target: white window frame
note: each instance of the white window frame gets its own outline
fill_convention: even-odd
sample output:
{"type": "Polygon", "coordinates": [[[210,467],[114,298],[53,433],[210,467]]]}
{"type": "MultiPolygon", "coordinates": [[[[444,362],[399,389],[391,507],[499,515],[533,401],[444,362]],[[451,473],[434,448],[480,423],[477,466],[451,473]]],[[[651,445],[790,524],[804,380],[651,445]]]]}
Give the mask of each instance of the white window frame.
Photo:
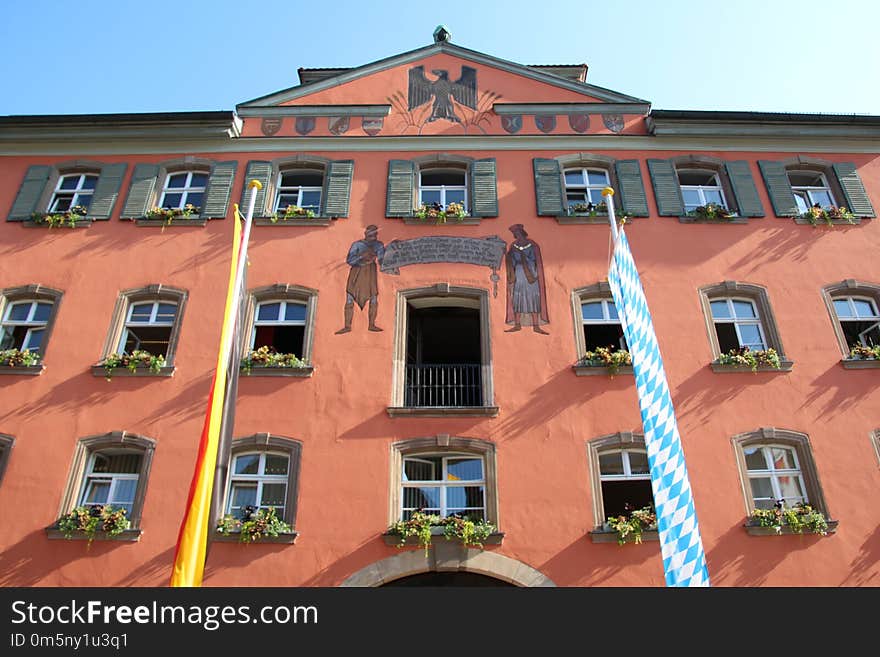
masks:
{"type": "Polygon", "coordinates": [[[676,178],[681,173],[698,173],[711,175],[715,183],[714,185],[687,185],[679,183],[682,194],[682,200],[686,212],[693,211],[696,207],[705,206],[709,203],[714,203],[714,201],[707,201],[705,191],[711,191],[718,192],[721,198],[721,205],[729,209],[719,174],[712,170],[693,168],[681,168],[676,170],[676,178]],[[701,202],[695,206],[691,206],[684,200],[684,191],[694,191],[698,193],[701,202]]]}
{"type": "MultiPolygon", "coordinates": [[[[254,348],[258,327],[263,326],[306,326],[308,322],[309,307],[307,302],[287,299],[266,299],[256,303],[254,311],[254,318],[250,342],[250,348],[254,348]],[[302,306],[305,310],[305,317],[301,320],[288,320],[284,319],[272,320],[258,320],[260,308],[265,305],[270,305],[276,303],[280,303],[279,314],[279,318],[286,316],[286,309],[288,305],[293,305],[302,306]]],[[[304,344],[300,349],[304,351],[304,344]]]]}
{"type": "MultiPolygon", "coordinates": [[[[90,454],[84,477],[79,505],[93,505],[98,504],[105,505],[109,504],[115,508],[125,508],[126,514],[130,517],[138,495],[138,485],[139,475],[142,465],[142,460],[138,466],[138,473],[97,473],[93,471],[98,456],[110,456],[100,450],[90,454]],[[135,481],[134,498],[130,504],[121,504],[114,501],[114,494],[120,481],[135,481]],[[109,480],[110,484],[107,496],[107,501],[102,503],[94,502],[86,502],[93,485],[97,482],[103,483],[109,480]]],[[[140,452],[130,452],[142,459],[144,455],[140,452]]]]}
{"type": "Polygon", "coordinates": [[[159,208],[184,209],[188,202],[190,193],[202,193],[202,202],[196,206],[200,208],[204,201],[204,194],[207,188],[210,176],[209,172],[201,170],[190,170],[186,171],[172,171],[168,172],[164,180],[161,200],[159,208]],[[186,179],[183,187],[168,188],[168,184],[172,178],[186,173],[186,179]],[[178,205],[172,206],[166,206],[165,198],[169,194],[181,194],[181,199],[178,205]],[[193,175],[202,175],[206,176],[206,182],[204,186],[192,186],[192,180],[193,175]]]}
{"type": "Polygon", "coordinates": [[[751,498],[755,508],[760,508],[757,502],[767,500],[767,498],[755,498],[751,483],[752,479],[770,479],[772,491],[774,497],[771,501],[771,505],[784,498],[787,507],[792,507],[799,502],[809,503],[808,490],[803,475],[797,449],[789,445],[770,443],[753,444],[743,446],[743,458],[746,465],[746,472],[749,483],[751,498]],[[797,477],[803,495],[798,499],[792,502],[783,496],[778,478],[786,476],[791,477],[797,477]],[[785,450],[791,454],[793,458],[794,468],[777,469],[773,462],[771,449],[780,449],[785,450]],[[752,449],[760,450],[764,458],[765,465],[769,464],[769,468],[762,470],[750,470],[746,458],[747,452],[752,449]]]}
{"type": "Polygon", "coordinates": [[[295,193],[297,199],[296,203],[287,204],[314,210],[315,214],[319,214],[324,200],[323,195],[323,185],[319,186],[307,186],[297,185],[285,187],[282,186],[283,176],[287,174],[305,173],[325,175],[325,172],[314,169],[288,169],[279,172],[277,181],[274,208],[274,212],[283,211],[287,206],[281,207],[281,195],[291,195],[295,193]],[[304,192],[316,192],[320,193],[317,206],[310,205],[306,206],[302,206],[302,197],[304,192]]]}
{"type": "Polygon", "coordinates": [[[653,501],[653,489],[650,485],[650,472],[644,473],[633,473],[631,468],[629,453],[636,453],[647,455],[647,450],[644,448],[611,448],[607,449],[600,449],[597,453],[597,460],[596,467],[599,473],[599,483],[600,493],[602,497],[602,505],[601,512],[603,521],[607,521],[607,514],[605,510],[605,493],[601,488],[602,482],[625,481],[648,481],[651,489],[651,496],[653,501]],[[621,474],[606,474],[602,472],[602,468],[601,457],[609,454],[620,454],[624,472],[621,474]]]}
{"type": "Polygon", "coordinates": [[[287,511],[287,501],[291,464],[291,455],[288,453],[269,450],[270,451],[248,451],[234,453],[229,473],[227,489],[228,493],[225,508],[227,514],[235,515],[234,509],[243,507],[233,507],[234,490],[236,484],[251,484],[256,483],[256,497],[254,506],[258,509],[267,509],[271,507],[261,505],[263,484],[284,484],[284,502],[281,506],[275,506],[278,518],[284,518],[287,511]],[[235,463],[239,458],[259,454],[258,474],[235,474],[235,463]],[[282,457],[286,459],[288,472],[282,475],[270,474],[265,474],[266,460],[267,456],[282,457]]]}
{"type": "Polygon", "coordinates": [[[57,205],[62,198],[70,197],[70,203],[67,209],[59,211],[65,212],[70,208],[79,205],[89,207],[100,177],[100,173],[90,172],[80,173],[64,174],[60,176],[56,185],[48,210],[50,212],[58,212],[57,205]],[[77,184],[74,189],[62,189],[62,185],[66,179],[74,178],[78,178],[77,184]],[[95,186],[90,189],[83,189],[83,186],[86,181],[87,177],[95,177],[95,186]],[[83,203],[84,197],[88,197],[88,201],[83,203]]]}
{"type": "Polygon", "coordinates": [[[469,201],[468,194],[468,178],[469,172],[465,169],[453,167],[429,167],[429,168],[419,168],[419,206],[425,203],[422,199],[422,195],[423,191],[440,191],[440,204],[445,210],[448,204],[446,200],[446,191],[462,191],[464,200],[462,205],[467,210],[469,201]],[[463,185],[423,185],[422,181],[422,177],[425,173],[429,174],[438,173],[454,173],[462,175],[464,180],[463,185]]]}
{"type": "MultiPolygon", "coordinates": [[[[713,325],[720,323],[733,324],[736,334],[740,350],[746,346],[740,331],[740,325],[756,325],[759,333],[762,345],[760,350],[767,350],[769,346],[764,329],[759,311],[756,303],[752,299],[737,297],[714,297],[709,299],[709,306],[712,319],[713,325]],[[733,301],[747,303],[751,306],[755,314],[754,318],[737,318],[734,310],[733,301]],[[712,304],[721,301],[726,301],[731,318],[716,318],[712,304]]],[[[750,351],[754,348],[749,345],[750,351]]]]}
{"type": "Polygon", "coordinates": [[[570,167],[564,169],[563,174],[564,190],[566,198],[566,207],[572,205],[568,198],[568,192],[583,193],[586,199],[583,203],[597,205],[605,200],[601,194],[602,190],[611,186],[609,171],[596,167],[570,167]],[[605,177],[605,183],[601,185],[593,184],[589,183],[589,172],[600,173],[605,177]],[[566,175],[573,172],[581,172],[582,184],[570,184],[566,175]],[[598,193],[598,200],[593,200],[593,192],[598,193]]]}
{"type": "MultiPolygon", "coordinates": [[[[593,298],[591,299],[582,299],[580,304],[581,310],[581,321],[584,326],[596,325],[603,326],[613,325],[623,327],[619,317],[619,312],[616,320],[610,316],[609,304],[615,307],[617,313],[616,305],[612,299],[603,299],[593,298]],[[601,303],[603,319],[585,319],[583,316],[583,306],[589,304],[601,303]]],[[[627,349],[625,336],[621,335],[618,345],[619,349],[627,349]]]]}
{"type": "MultiPolygon", "coordinates": [[[[125,352],[125,346],[127,342],[130,329],[135,328],[163,326],[169,327],[172,333],[176,322],[179,316],[180,307],[177,302],[169,300],[156,300],[154,301],[144,300],[130,302],[126,311],[126,317],[116,353],[121,354],[125,352]],[[135,307],[141,306],[151,304],[152,305],[149,321],[132,321],[131,317],[135,307]],[[157,319],[158,312],[160,304],[171,305],[175,307],[175,313],[174,318],[170,321],[163,320],[161,321],[157,319]]],[[[169,349],[172,335],[169,332],[169,349]]],[[[134,348],[139,350],[139,346],[134,348]]]]}
{"type": "Polygon", "coordinates": [[[4,317],[0,326],[0,336],[4,335],[6,326],[14,327],[25,326],[29,327],[22,342],[21,351],[28,349],[33,352],[39,353],[43,345],[42,340],[39,348],[33,349],[28,346],[34,331],[43,331],[44,339],[46,329],[54,311],[54,302],[43,299],[16,299],[7,303],[4,313],[4,317]],[[9,319],[15,306],[21,305],[27,303],[31,304],[26,320],[13,320],[9,319]],[[44,321],[34,321],[34,316],[40,303],[50,305],[50,310],[49,317],[44,321]]]}
{"type": "Polygon", "coordinates": [[[835,196],[829,184],[824,172],[807,170],[788,170],[786,174],[797,204],[799,213],[807,212],[812,207],[818,203],[813,197],[813,193],[821,191],[826,192],[831,201],[832,205],[838,205],[835,196]],[[796,185],[791,183],[790,175],[804,172],[819,176],[822,182],[822,186],[796,185]],[[806,204],[805,208],[802,204],[806,204]]]}
{"type": "Polygon", "coordinates": [[[430,513],[436,513],[442,517],[447,517],[449,510],[447,502],[447,488],[481,487],[483,492],[483,506],[478,508],[468,508],[454,513],[474,514],[479,511],[484,519],[488,518],[487,505],[486,460],[482,454],[462,453],[451,453],[435,454],[431,453],[404,455],[401,463],[400,480],[401,489],[400,498],[400,505],[398,518],[402,519],[406,511],[413,512],[419,509],[404,507],[405,499],[404,489],[409,488],[438,488],[440,493],[440,511],[430,511],[430,513]],[[464,459],[481,460],[482,478],[477,480],[447,480],[448,468],[447,464],[450,459],[464,459]],[[441,458],[442,469],[439,480],[406,480],[406,461],[417,461],[424,462],[428,459],[436,459],[441,458]]]}
{"type": "Polygon", "coordinates": [[[880,312],[878,312],[877,305],[873,298],[864,296],[849,295],[845,296],[838,296],[832,297],[832,305],[834,308],[836,317],[842,328],[843,322],[869,321],[874,320],[874,325],[859,333],[859,341],[864,346],[870,346],[867,341],[865,334],[873,330],[880,325],[880,312]],[[856,310],[855,301],[867,302],[871,307],[873,314],[868,316],[859,316],[856,310]],[[845,300],[853,314],[849,317],[841,317],[837,312],[836,302],[845,300]]]}

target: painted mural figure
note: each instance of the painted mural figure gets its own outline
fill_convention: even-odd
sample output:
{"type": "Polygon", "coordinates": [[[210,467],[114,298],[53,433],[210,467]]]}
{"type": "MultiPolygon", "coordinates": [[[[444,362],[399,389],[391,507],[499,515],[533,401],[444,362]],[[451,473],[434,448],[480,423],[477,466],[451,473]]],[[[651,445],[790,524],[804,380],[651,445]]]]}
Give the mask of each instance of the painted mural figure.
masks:
{"type": "Polygon", "coordinates": [[[344,327],[337,331],[336,334],[350,333],[355,302],[362,311],[365,304],[369,302],[368,316],[369,320],[368,330],[377,332],[383,330],[376,325],[378,288],[378,265],[385,256],[385,245],[377,239],[378,233],[378,227],[374,225],[368,225],[365,230],[364,239],[355,241],[351,246],[346,259],[347,264],[351,267],[346,286],[346,302],[344,308],[344,327]]]}
{"type": "Polygon", "coordinates": [[[505,332],[520,331],[523,325],[531,325],[536,333],[548,335],[547,331],[542,330],[540,325],[549,323],[547,309],[542,257],[538,244],[529,238],[522,224],[515,224],[509,228],[515,237],[508,250],[506,256],[507,284],[507,304],[506,323],[514,325],[505,332]]]}

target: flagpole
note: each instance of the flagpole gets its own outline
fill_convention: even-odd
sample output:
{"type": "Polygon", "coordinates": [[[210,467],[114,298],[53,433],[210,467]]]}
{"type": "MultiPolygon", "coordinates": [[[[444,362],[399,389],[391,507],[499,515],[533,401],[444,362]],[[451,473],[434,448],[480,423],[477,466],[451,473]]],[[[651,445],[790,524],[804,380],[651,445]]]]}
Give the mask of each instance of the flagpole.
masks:
{"type": "Polygon", "coordinates": [[[608,216],[611,227],[613,239],[613,243],[616,244],[618,239],[618,230],[616,222],[615,210],[613,200],[614,190],[610,186],[604,188],[602,191],[602,195],[605,201],[608,212],[608,216]]]}

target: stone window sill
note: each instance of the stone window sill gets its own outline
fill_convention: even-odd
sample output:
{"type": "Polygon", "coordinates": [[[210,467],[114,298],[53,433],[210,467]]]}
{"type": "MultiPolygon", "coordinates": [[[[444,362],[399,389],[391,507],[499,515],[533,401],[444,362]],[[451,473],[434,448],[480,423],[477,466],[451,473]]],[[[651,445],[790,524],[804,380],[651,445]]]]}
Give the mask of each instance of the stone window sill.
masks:
{"type": "Polygon", "coordinates": [[[277,227],[286,226],[330,226],[332,220],[336,219],[335,217],[323,216],[317,216],[313,217],[306,217],[283,219],[278,219],[275,221],[268,217],[258,217],[253,219],[253,224],[257,226],[273,226],[277,227]]]}
{"type": "MultiPolygon", "coordinates": [[[[442,532],[443,528],[435,528],[441,531],[435,532],[432,527],[432,535],[431,544],[433,545],[438,543],[442,544],[460,542],[459,540],[453,539],[447,540],[442,532]]],[[[505,534],[502,532],[494,532],[481,542],[485,545],[501,545],[505,534]]],[[[400,537],[394,534],[384,533],[382,536],[386,545],[394,547],[401,546],[400,537]]],[[[421,546],[417,537],[407,537],[402,546],[409,547],[421,546]]]]}
{"type": "MultiPolygon", "coordinates": [[[[119,534],[114,536],[110,536],[105,532],[96,532],[93,540],[98,541],[108,541],[139,542],[142,533],[142,529],[128,529],[119,534]]],[[[60,530],[54,527],[48,527],[45,531],[49,540],[68,540],[64,533],[60,530]]],[[[69,540],[88,540],[89,537],[82,531],[72,533],[69,540]]]]}
{"type": "Polygon", "coordinates": [[[413,215],[409,216],[401,217],[406,225],[442,226],[467,225],[480,225],[482,217],[473,217],[469,216],[461,219],[453,218],[449,218],[439,221],[427,218],[423,219],[413,215]]]}
{"type": "Polygon", "coordinates": [[[577,225],[596,224],[609,225],[608,213],[591,215],[587,214],[578,214],[566,215],[568,214],[556,215],[554,217],[559,224],[564,225],[577,225]]]}
{"type": "MultiPolygon", "coordinates": [[[[600,529],[596,529],[589,532],[590,538],[593,543],[618,543],[618,535],[616,531],[600,529]]],[[[659,534],[657,530],[642,530],[642,542],[659,542],[659,534]]],[[[635,543],[634,536],[629,535],[625,540],[626,543],[635,543]]]]}
{"type": "Polygon", "coordinates": [[[634,371],[632,366],[621,366],[613,374],[605,365],[573,365],[572,370],[579,376],[607,376],[612,377],[618,375],[634,375],[634,371]]]}
{"type": "Polygon", "coordinates": [[[727,219],[713,219],[690,216],[679,216],[679,222],[687,224],[735,224],[742,225],[748,223],[746,217],[734,217],[727,219]]]}
{"type": "Polygon", "coordinates": [[[0,365],[0,375],[23,375],[36,376],[41,374],[45,368],[45,364],[37,364],[39,365],[27,366],[18,366],[0,365]]]}
{"type": "Polygon", "coordinates": [[[283,533],[276,537],[268,536],[255,541],[250,541],[242,542],[239,537],[240,532],[233,532],[230,534],[222,534],[215,532],[210,539],[215,542],[220,542],[235,543],[243,545],[272,544],[294,544],[299,534],[300,533],[294,531],[287,533],[283,533]]]}
{"type": "Polygon", "coordinates": [[[73,226],[66,224],[65,225],[52,227],[47,223],[43,222],[39,223],[29,220],[22,221],[21,224],[27,228],[40,228],[56,230],[68,230],[72,228],[90,228],[94,220],[92,219],[84,218],[82,219],[78,219],[73,226]]]}
{"type": "Polygon", "coordinates": [[[823,220],[820,220],[817,224],[812,224],[809,220],[798,217],[793,217],[794,224],[803,225],[807,225],[817,227],[817,228],[825,226],[842,226],[857,225],[861,224],[863,217],[855,217],[851,222],[843,219],[838,219],[832,220],[831,224],[829,224],[823,220]]]}
{"type": "MultiPolygon", "coordinates": [[[[785,535],[820,536],[820,534],[816,534],[806,531],[800,534],[794,531],[790,527],[782,526],[778,532],[775,527],[767,527],[747,524],[743,526],[748,534],[752,536],[774,536],[785,535]]],[[[828,529],[827,530],[829,534],[835,533],[839,525],[839,521],[833,520],[827,520],[828,529]]]]}
{"type": "Polygon", "coordinates": [[[392,417],[408,417],[412,416],[431,417],[450,417],[454,416],[471,417],[497,417],[500,408],[496,406],[483,406],[481,407],[387,407],[388,414],[392,417]]]}
{"type": "Polygon", "coordinates": [[[880,368],[880,360],[876,359],[865,359],[845,358],[840,361],[841,365],[844,369],[873,369],[880,368]]]}
{"type": "MultiPolygon", "coordinates": [[[[175,370],[175,366],[166,366],[161,368],[159,372],[154,372],[147,368],[138,368],[134,371],[124,367],[112,368],[110,372],[110,377],[171,377],[175,370]]],[[[93,376],[106,378],[108,374],[104,367],[100,365],[92,365],[91,372],[93,376]]]]}
{"type": "Polygon", "coordinates": [[[136,226],[145,227],[158,227],[162,226],[169,227],[203,227],[207,225],[208,218],[192,217],[187,219],[177,218],[168,223],[166,220],[158,219],[135,218],[134,222],[136,226]]]}
{"type": "Polygon", "coordinates": [[[781,360],[779,368],[763,365],[759,365],[754,372],[749,366],[742,365],[722,364],[714,360],[711,364],[712,372],[721,373],[744,373],[773,372],[790,372],[793,368],[793,361],[785,360],[781,360]]]}
{"type": "Polygon", "coordinates": [[[298,367],[259,367],[255,366],[248,370],[241,366],[240,371],[244,376],[259,377],[291,377],[308,378],[312,376],[314,371],[314,366],[298,367]]]}

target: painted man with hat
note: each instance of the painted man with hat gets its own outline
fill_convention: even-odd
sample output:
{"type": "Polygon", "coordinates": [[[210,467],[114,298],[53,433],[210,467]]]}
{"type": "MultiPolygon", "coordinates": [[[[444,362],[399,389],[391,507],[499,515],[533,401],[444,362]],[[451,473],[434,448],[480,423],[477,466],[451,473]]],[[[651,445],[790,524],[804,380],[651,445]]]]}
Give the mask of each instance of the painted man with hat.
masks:
{"type": "Polygon", "coordinates": [[[510,230],[515,238],[508,250],[506,256],[507,286],[507,304],[506,323],[514,325],[505,332],[520,331],[523,325],[531,325],[535,333],[548,334],[540,326],[549,323],[547,309],[542,257],[538,244],[529,238],[522,223],[510,226],[510,230]]]}
{"type": "Polygon", "coordinates": [[[376,326],[378,287],[378,268],[377,263],[381,262],[385,254],[385,245],[377,239],[378,229],[377,225],[370,225],[365,228],[364,239],[356,241],[351,245],[346,261],[351,268],[349,274],[346,287],[346,302],[344,308],[344,327],[335,333],[342,334],[350,332],[354,311],[355,302],[362,311],[365,304],[369,302],[368,316],[369,320],[368,330],[377,332],[384,330],[376,326]]]}

